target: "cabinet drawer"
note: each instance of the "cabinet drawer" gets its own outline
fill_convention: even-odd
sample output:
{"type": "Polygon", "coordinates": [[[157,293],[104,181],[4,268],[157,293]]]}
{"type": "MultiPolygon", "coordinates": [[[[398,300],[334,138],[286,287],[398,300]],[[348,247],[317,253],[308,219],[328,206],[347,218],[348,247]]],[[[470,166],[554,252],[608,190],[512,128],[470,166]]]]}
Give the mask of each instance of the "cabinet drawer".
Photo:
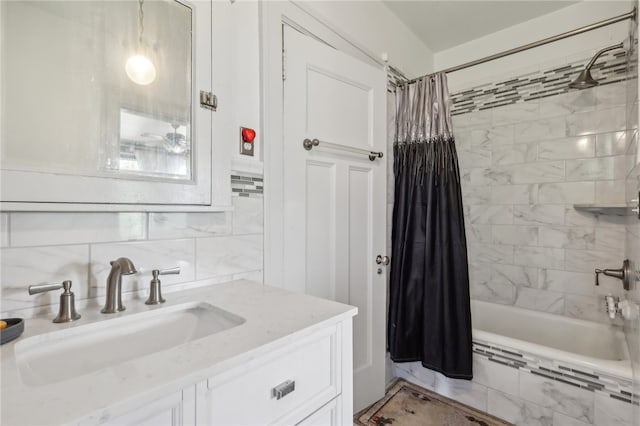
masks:
{"type": "Polygon", "coordinates": [[[342,416],[341,409],[341,403],[340,396],[338,396],[296,425],[299,426],[336,426],[340,425],[340,420],[342,416]]]}
{"type": "Polygon", "coordinates": [[[182,392],[175,392],[136,409],[136,410],[107,421],[104,425],[111,426],[179,426],[184,424],[183,419],[184,415],[183,410],[183,396],[182,392]]]}
{"type": "Polygon", "coordinates": [[[290,422],[295,423],[303,419],[336,396],[340,392],[339,375],[338,341],[336,327],[313,335],[268,354],[262,359],[256,359],[248,363],[245,370],[227,380],[209,379],[208,418],[209,424],[220,425],[262,425],[276,423],[284,417],[290,422]],[[278,400],[275,389],[280,389],[283,394],[278,400]]]}

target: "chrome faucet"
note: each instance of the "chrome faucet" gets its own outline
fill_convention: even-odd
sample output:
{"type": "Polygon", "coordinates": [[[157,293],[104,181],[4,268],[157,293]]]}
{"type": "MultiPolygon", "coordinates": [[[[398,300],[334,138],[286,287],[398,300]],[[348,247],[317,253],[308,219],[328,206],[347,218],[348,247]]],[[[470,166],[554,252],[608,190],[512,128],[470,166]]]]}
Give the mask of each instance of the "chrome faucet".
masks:
{"type": "Polygon", "coordinates": [[[111,270],[107,279],[106,298],[105,304],[101,312],[106,314],[120,312],[126,309],[122,302],[122,293],[121,289],[122,283],[122,275],[129,275],[137,272],[131,260],[127,258],[122,257],[110,262],[111,270]]]}

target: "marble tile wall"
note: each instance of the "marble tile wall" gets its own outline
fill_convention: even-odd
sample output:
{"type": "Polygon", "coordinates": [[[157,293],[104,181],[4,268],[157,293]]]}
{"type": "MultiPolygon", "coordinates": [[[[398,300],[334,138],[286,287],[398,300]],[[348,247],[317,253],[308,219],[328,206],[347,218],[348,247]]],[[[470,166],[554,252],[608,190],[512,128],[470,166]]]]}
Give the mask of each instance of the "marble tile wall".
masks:
{"type": "Polygon", "coordinates": [[[610,278],[602,279],[599,288],[594,285],[594,268],[620,267],[624,256],[625,217],[590,214],[575,210],[573,204],[625,204],[625,177],[628,171],[626,153],[628,142],[625,117],[626,80],[585,90],[574,91],[512,105],[455,115],[453,121],[460,166],[467,235],[472,298],[595,321],[608,322],[602,296],[608,293],[623,295],[621,282],[610,278]]]}
{"type": "Polygon", "coordinates": [[[3,317],[53,313],[57,309],[59,296],[57,291],[31,296],[27,292],[28,285],[72,280],[77,304],[97,309],[103,301],[110,260],[123,256],[129,257],[137,267],[139,274],[123,277],[123,293],[141,292],[141,298],[148,289],[152,269],[181,266],[181,274],[162,276],[162,284],[166,294],[188,282],[202,280],[226,281],[239,278],[245,278],[262,281],[263,257],[263,198],[252,196],[232,196],[233,212],[198,213],[126,213],[108,212],[86,213],[34,213],[26,212],[0,213],[1,238],[0,259],[0,311],[3,317]]]}
{"type": "Polygon", "coordinates": [[[619,398],[608,389],[582,387],[567,381],[566,383],[543,375],[531,373],[532,368],[498,362],[478,353],[474,353],[473,359],[474,379],[471,381],[452,379],[431,370],[423,368],[420,362],[396,364],[392,365],[392,377],[400,377],[443,395],[518,425],[535,426],[633,426],[633,413],[637,406],[628,402],[624,394],[630,387],[628,383],[620,385],[608,379],[610,388],[616,387],[616,393],[624,396],[619,398]]]}
{"type": "MultiPolygon", "coordinates": [[[[626,199],[629,206],[634,207],[630,200],[637,199],[640,188],[640,160],[638,146],[638,78],[629,80],[627,88],[626,107],[627,127],[632,130],[628,134],[628,149],[626,153],[629,166],[629,172],[626,177],[626,199]]],[[[640,395],[640,318],[626,320],[624,325],[627,342],[632,361],[632,366],[634,377],[634,392],[636,396],[640,395]]],[[[636,215],[626,217],[625,236],[625,256],[635,264],[635,270],[640,264],[640,221],[636,215]]],[[[638,62],[638,52],[636,48],[627,63],[629,75],[637,74],[638,62]]],[[[635,286],[626,294],[633,303],[640,304],[640,288],[636,282],[635,286]]],[[[635,407],[634,420],[634,426],[640,426],[640,407],[635,407]]],[[[632,26],[632,36],[637,42],[637,26],[632,26]]],[[[634,5],[637,7],[637,0],[634,5]]]]}

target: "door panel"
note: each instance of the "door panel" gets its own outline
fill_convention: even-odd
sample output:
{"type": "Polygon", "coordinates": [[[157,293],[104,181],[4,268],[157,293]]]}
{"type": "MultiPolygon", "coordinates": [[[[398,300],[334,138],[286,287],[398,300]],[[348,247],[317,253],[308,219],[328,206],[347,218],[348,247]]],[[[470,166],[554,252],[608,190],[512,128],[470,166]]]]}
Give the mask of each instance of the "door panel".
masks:
{"type": "Polygon", "coordinates": [[[332,141],[367,148],[372,146],[372,135],[370,135],[371,121],[371,88],[361,86],[340,76],[332,74],[325,70],[313,69],[308,69],[308,104],[307,129],[308,133],[321,140],[332,141]]]}
{"type": "Polygon", "coordinates": [[[354,319],[354,407],[357,411],[383,397],[385,387],[385,362],[386,270],[379,272],[375,260],[376,255],[384,254],[386,222],[386,159],[371,161],[368,155],[322,147],[324,142],[355,148],[385,152],[386,118],[386,76],[384,71],[363,63],[290,28],[285,27],[286,77],[284,84],[284,191],[283,195],[284,207],[284,287],[293,290],[358,306],[359,313],[354,319]],[[320,145],[308,151],[301,146],[305,138],[321,140],[320,145]]]}
{"type": "Polygon", "coordinates": [[[349,302],[358,306],[359,312],[353,321],[354,339],[354,373],[356,374],[366,368],[371,366],[372,357],[371,350],[372,299],[369,287],[357,285],[358,283],[371,281],[371,269],[369,265],[371,260],[374,256],[370,233],[372,229],[369,214],[372,210],[372,169],[349,167],[349,240],[349,302]]]}
{"type": "Polygon", "coordinates": [[[306,294],[328,299],[335,300],[335,192],[335,164],[308,161],[307,165],[306,194],[311,195],[306,198],[306,254],[305,258],[306,270],[306,294]]]}

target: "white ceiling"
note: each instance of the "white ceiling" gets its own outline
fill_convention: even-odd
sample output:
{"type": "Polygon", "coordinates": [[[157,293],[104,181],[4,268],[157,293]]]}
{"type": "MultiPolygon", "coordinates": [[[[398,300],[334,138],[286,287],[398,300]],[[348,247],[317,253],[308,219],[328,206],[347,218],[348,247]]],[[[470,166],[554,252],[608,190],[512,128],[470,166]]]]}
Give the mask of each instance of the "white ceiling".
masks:
{"type": "Polygon", "coordinates": [[[549,1],[485,1],[481,0],[471,1],[431,0],[414,1],[396,0],[383,0],[384,4],[418,36],[434,53],[475,39],[580,2],[576,0],[570,1],[559,0],[549,1]]]}

